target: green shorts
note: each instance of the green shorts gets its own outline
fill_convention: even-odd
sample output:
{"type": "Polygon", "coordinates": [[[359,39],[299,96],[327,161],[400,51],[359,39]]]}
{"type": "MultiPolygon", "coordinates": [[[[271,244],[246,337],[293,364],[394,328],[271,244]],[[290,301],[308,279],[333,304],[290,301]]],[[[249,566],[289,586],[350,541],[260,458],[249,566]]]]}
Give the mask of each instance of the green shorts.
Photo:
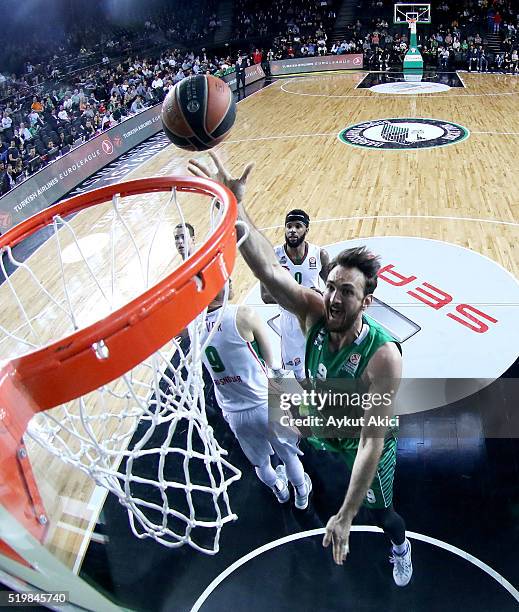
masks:
{"type": "MultiPolygon", "coordinates": [[[[394,435],[390,435],[385,441],[383,451],[377,469],[375,476],[363,502],[363,506],[372,509],[383,509],[391,506],[393,499],[393,487],[396,462],[397,440],[394,435]]],[[[352,470],[358,448],[359,439],[344,439],[340,440],[309,437],[308,441],[311,445],[320,450],[328,450],[334,452],[338,452],[347,464],[350,471],[352,470]]]]}

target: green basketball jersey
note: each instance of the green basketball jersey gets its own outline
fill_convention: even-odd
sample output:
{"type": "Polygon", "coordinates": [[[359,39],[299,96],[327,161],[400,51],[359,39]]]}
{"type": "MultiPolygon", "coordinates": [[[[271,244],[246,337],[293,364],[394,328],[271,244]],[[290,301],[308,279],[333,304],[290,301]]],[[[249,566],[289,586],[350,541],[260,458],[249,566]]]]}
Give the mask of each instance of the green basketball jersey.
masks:
{"type": "MultiPolygon", "coordinates": [[[[318,386],[318,382],[333,379],[360,379],[371,358],[380,347],[388,342],[395,342],[401,352],[400,344],[383,328],[375,321],[364,314],[363,319],[363,328],[358,338],[351,344],[335,352],[329,351],[329,333],[323,319],[316,323],[310,330],[307,336],[306,349],[306,376],[318,386]]],[[[359,447],[358,431],[356,436],[351,438],[310,438],[309,441],[320,448],[338,451],[343,450],[353,450],[359,447]]],[[[353,417],[363,416],[363,407],[359,407],[349,415],[353,417]]],[[[357,390],[361,393],[360,385],[357,390]]]]}

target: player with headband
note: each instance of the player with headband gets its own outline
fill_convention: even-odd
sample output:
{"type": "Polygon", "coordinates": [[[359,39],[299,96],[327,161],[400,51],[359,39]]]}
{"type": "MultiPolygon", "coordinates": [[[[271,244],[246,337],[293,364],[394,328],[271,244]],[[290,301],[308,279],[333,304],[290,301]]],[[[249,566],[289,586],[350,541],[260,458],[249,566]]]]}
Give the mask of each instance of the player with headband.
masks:
{"type": "MultiPolygon", "coordinates": [[[[318,290],[320,277],[325,283],[329,256],[326,250],[306,241],[309,230],[310,218],[304,210],[294,209],[287,213],[285,220],[285,243],[275,247],[275,253],[281,265],[286,268],[299,284],[318,290]]],[[[296,378],[300,380],[305,377],[305,338],[301,330],[297,317],[280,306],[281,354],[283,367],[293,371],[296,378]]],[[[262,299],[266,303],[277,303],[262,285],[261,290],[262,299]]]]}

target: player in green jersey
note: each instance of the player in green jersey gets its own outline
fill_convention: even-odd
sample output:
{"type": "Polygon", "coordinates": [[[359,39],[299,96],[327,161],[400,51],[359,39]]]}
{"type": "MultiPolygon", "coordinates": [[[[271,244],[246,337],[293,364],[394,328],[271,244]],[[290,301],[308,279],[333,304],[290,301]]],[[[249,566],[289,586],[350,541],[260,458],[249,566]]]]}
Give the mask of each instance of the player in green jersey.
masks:
{"type": "MultiPolygon", "coordinates": [[[[280,264],[270,243],[254,226],[243,207],[246,183],[253,164],[248,164],[240,178],[232,178],[215,153],[209,152],[217,171],[196,160],[190,160],[188,167],[192,174],[217,180],[233,191],[239,203],[239,217],[249,227],[249,235],[240,248],[241,254],[255,275],[280,306],[296,315],[307,338],[307,371],[310,378],[325,380],[332,376],[357,378],[364,391],[372,397],[395,396],[401,375],[402,363],[400,348],[396,342],[364,314],[372,301],[380,265],[379,260],[365,249],[352,249],[341,252],[330,264],[324,296],[297,283],[280,264]]],[[[314,444],[341,453],[351,468],[351,476],[344,500],[337,513],[329,519],[323,541],[325,547],[332,544],[335,563],[342,565],[349,551],[349,536],[353,520],[364,502],[369,506],[374,520],[392,540],[393,577],[397,585],[404,586],[409,583],[412,573],[410,541],[406,538],[404,521],[395,511],[392,504],[392,485],[396,456],[396,440],[388,427],[372,423],[371,417],[361,425],[358,437],[314,440],[314,444]]],[[[392,402],[378,402],[370,406],[370,416],[382,423],[392,418],[392,402]]],[[[237,225],[238,235],[243,233],[243,226],[237,225]]]]}

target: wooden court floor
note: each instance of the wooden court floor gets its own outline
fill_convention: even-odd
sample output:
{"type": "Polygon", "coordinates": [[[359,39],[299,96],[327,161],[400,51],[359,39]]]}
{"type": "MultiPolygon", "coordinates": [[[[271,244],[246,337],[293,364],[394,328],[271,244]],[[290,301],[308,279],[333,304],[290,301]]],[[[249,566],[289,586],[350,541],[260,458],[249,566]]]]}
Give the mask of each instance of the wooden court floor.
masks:
{"type": "MultiPolygon", "coordinates": [[[[365,73],[325,74],[278,80],[239,103],[237,121],[227,141],[217,148],[227,168],[238,174],[248,161],[256,162],[248,187],[247,207],[253,219],[273,243],[282,242],[284,214],[291,208],[304,208],[312,218],[309,240],[320,245],[376,236],[407,236],[432,239],[472,249],[496,262],[519,278],[519,78],[510,76],[462,74],[465,86],[444,93],[417,95],[382,95],[355,88],[365,73]],[[468,128],[470,136],[458,144],[444,147],[404,151],[368,150],[343,144],[336,135],[345,127],[374,118],[423,117],[450,121],[468,128]]],[[[54,525],[46,546],[70,567],[78,572],[91,531],[104,497],[83,474],[52,459],[52,464],[42,449],[31,447],[32,462],[54,525]]],[[[171,146],[144,164],[127,179],[184,172],[189,155],[171,146]]],[[[233,276],[236,302],[241,302],[254,284],[253,276],[239,258],[233,276]]],[[[33,257],[45,262],[45,244],[33,257]]],[[[9,327],[4,311],[0,316],[0,324],[9,327]]]]}

